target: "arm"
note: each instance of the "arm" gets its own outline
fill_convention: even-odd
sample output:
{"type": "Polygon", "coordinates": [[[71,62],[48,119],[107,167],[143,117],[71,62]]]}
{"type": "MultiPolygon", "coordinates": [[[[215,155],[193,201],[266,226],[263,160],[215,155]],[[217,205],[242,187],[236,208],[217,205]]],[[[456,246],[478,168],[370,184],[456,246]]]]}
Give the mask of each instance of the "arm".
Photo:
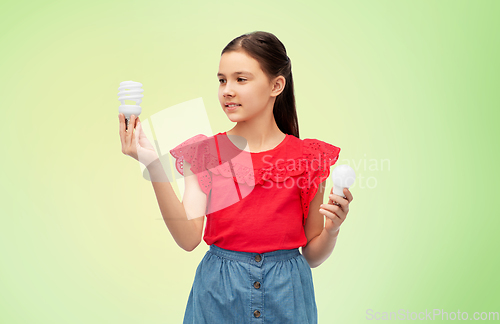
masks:
{"type": "Polygon", "coordinates": [[[346,198],[333,194],[333,187],[329,196],[329,200],[328,204],[320,204],[323,198],[324,183],[321,183],[319,189],[315,196],[311,202],[308,217],[306,220],[305,229],[309,234],[305,234],[308,238],[308,243],[302,250],[305,257],[311,267],[317,267],[329,257],[335,246],[340,227],[346,218],[349,209],[349,205],[353,198],[351,192],[346,188],[342,189],[346,198]],[[326,216],[326,223],[323,229],[323,216],[319,217],[320,214],[326,216]],[[310,226],[306,225],[312,215],[310,226]],[[308,237],[312,237],[310,241],[308,237]],[[321,234],[317,235],[318,231],[321,234]]]}
{"type": "Polygon", "coordinates": [[[302,254],[308,262],[311,268],[315,268],[324,262],[332,253],[336,243],[339,230],[332,234],[324,228],[324,221],[325,216],[319,212],[320,206],[323,202],[323,198],[325,187],[325,182],[322,182],[319,187],[317,192],[310,204],[308,215],[304,228],[307,239],[307,245],[302,248],[302,254]]]}
{"type": "Polygon", "coordinates": [[[200,201],[206,202],[206,196],[199,186],[197,179],[193,174],[188,163],[184,161],[185,180],[186,188],[182,204],[177,197],[169,181],[153,181],[154,178],[160,180],[166,178],[163,168],[159,159],[146,166],[151,176],[153,186],[161,213],[165,223],[176,243],[183,249],[187,251],[191,251],[195,249],[201,241],[201,235],[203,228],[205,207],[199,207],[194,210],[185,207],[200,205],[200,201]],[[193,218],[198,211],[203,208],[203,212],[200,217],[193,218]],[[192,204],[193,199],[197,204],[192,204]],[[192,218],[188,220],[188,215],[192,218]]]}

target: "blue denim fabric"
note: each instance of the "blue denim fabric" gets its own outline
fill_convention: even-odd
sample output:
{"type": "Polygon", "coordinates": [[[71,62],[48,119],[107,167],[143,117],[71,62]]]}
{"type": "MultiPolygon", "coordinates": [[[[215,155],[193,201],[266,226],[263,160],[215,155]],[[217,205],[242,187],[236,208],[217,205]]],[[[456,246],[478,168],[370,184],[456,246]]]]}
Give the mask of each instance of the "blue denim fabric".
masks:
{"type": "Polygon", "coordinates": [[[289,250],[280,250],[264,253],[256,253],[233,251],[211,245],[197,268],[193,284],[186,307],[183,324],[249,324],[253,323],[298,324],[317,324],[317,313],[311,268],[301,253],[298,248],[289,250]],[[260,262],[255,261],[257,254],[261,257],[260,262]]]}

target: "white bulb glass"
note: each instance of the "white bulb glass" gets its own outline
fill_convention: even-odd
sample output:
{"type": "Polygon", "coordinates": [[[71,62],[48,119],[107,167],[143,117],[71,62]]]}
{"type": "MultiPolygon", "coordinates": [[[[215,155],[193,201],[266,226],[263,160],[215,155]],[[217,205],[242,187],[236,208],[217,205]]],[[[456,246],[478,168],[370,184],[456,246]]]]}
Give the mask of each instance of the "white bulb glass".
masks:
{"type": "Polygon", "coordinates": [[[145,96],[141,93],[145,90],[141,89],[142,85],[141,83],[132,81],[125,81],[120,83],[119,91],[118,96],[118,100],[121,101],[121,105],[119,107],[119,113],[123,113],[125,117],[126,121],[126,125],[128,125],[129,120],[132,114],[137,117],[141,114],[142,110],[139,105],[142,101],[143,96],[145,96]],[[135,105],[126,105],[125,100],[135,101],[135,105]]]}
{"type": "Polygon", "coordinates": [[[344,188],[348,188],[354,183],[356,175],[353,169],[348,165],[338,165],[332,172],[331,176],[333,183],[333,193],[337,195],[345,198],[343,191],[344,188]]]}

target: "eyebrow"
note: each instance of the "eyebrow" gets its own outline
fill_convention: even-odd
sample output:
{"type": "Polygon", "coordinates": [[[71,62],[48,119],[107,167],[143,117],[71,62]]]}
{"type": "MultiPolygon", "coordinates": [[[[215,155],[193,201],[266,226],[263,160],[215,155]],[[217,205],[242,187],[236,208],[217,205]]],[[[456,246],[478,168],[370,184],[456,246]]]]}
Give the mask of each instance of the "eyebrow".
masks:
{"type": "MultiPolygon", "coordinates": [[[[251,75],[249,76],[253,76],[253,74],[249,72],[245,71],[237,71],[239,72],[234,72],[233,75],[246,74],[251,75]]],[[[225,75],[221,73],[217,73],[218,78],[219,76],[223,76],[225,75]]]]}

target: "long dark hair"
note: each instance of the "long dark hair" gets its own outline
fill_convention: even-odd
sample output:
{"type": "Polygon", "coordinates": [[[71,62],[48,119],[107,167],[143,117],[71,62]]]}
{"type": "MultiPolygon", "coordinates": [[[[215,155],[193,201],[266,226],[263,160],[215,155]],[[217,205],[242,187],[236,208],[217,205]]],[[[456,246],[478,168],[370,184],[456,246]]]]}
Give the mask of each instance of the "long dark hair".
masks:
{"type": "Polygon", "coordinates": [[[283,133],[293,135],[299,139],[299,131],[294,92],[294,87],[291,68],[291,62],[286,52],[285,46],[276,36],[271,33],[260,31],[256,31],[239,36],[228,43],[221,53],[221,57],[225,52],[236,51],[243,51],[250,56],[259,62],[261,68],[270,80],[280,75],[282,75],[286,80],[285,88],[276,98],[273,109],[273,113],[277,126],[283,133]]]}

